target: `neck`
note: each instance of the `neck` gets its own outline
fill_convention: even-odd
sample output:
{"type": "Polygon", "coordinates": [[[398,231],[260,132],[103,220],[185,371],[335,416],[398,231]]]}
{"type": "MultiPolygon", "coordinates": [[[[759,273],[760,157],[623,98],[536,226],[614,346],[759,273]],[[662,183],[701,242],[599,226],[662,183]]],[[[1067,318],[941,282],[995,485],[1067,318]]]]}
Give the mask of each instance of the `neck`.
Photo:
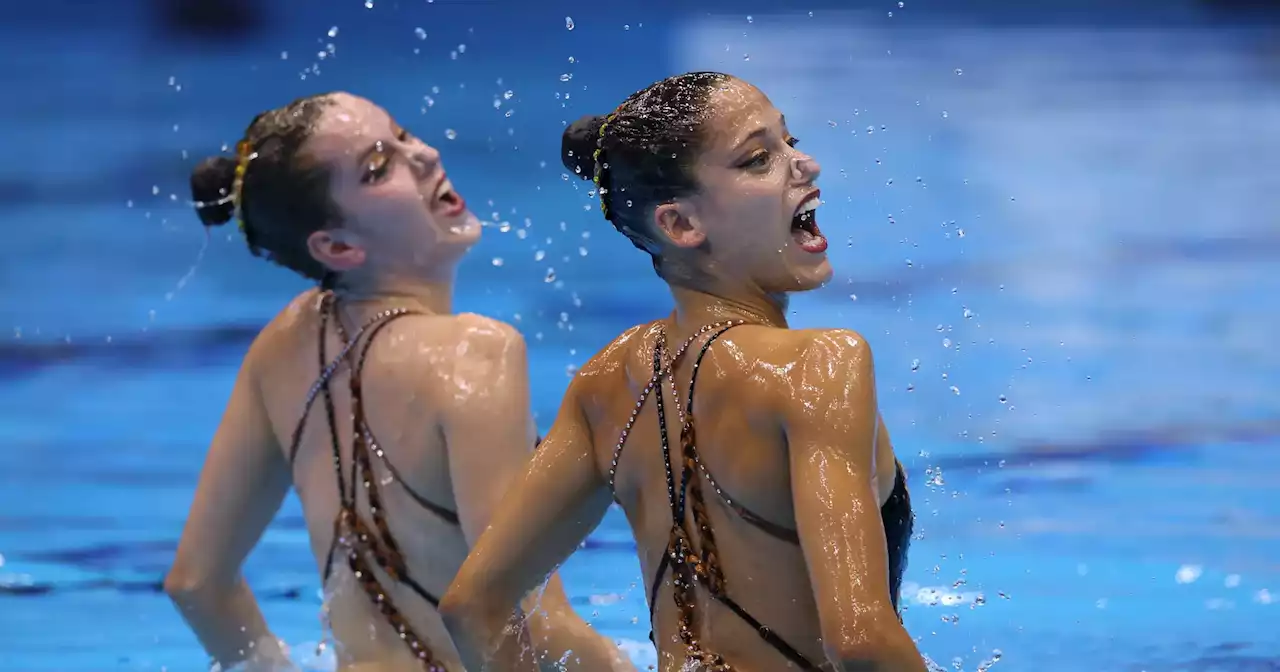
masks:
{"type": "Polygon", "coordinates": [[[357,282],[340,282],[333,291],[339,300],[351,306],[362,305],[373,307],[400,307],[414,309],[430,314],[444,315],[452,313],[453,276],[427,279],[420,278],[388,277],[357,282]]]}
{"type": "Polygon", "coordinates": [[[670,287],[675,303],[675,322],[681,329],[695,329],[704,325],[727,320],[742,320],[751,324],[758,324],[787,329],[786,312],[788,301],[786,294],[770,295],[762,292],[745,290],[727,291],[722,288],[697,288],[674,285],[670,287]]]}

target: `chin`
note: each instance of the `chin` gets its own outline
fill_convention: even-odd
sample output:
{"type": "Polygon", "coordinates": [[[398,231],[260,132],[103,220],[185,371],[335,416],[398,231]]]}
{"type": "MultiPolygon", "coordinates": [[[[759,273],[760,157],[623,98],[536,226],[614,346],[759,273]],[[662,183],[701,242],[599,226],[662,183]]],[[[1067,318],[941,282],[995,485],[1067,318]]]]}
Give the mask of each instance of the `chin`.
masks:
{"type": "Polygon", "coordinates": [[[451,222],[443,225],[441,241],[448,244],[470,247],[480,240],[483,226],[479,219],[471,211],[466,211],[451,222]]]}
{"type": "Polygon", "coordinates": [[[824,256],[820,259],[801,267],[791,267],[790,272],[790,282],[783,292],[792,293],[805,292],[820,288],[829,282],[834,275],[834,271],[828,259],[824,256]]]}

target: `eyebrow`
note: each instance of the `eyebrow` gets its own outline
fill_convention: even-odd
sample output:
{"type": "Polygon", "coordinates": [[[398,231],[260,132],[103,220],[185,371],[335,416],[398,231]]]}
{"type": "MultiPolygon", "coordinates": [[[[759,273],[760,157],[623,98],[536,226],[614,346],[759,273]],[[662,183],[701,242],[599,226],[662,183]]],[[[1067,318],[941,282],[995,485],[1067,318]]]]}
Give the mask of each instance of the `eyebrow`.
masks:
{"type": "MultiPolygon", "coordinates": [[[[766,126],[760,126],[751,132],[735,145],[734,151],[738,151],[742,146],[755,139],[767,134],[770,129],[766,126]]],[[[785,128],[786,124],[786,120],[785,115],[779,115],[779,124],[785,128]]]]}

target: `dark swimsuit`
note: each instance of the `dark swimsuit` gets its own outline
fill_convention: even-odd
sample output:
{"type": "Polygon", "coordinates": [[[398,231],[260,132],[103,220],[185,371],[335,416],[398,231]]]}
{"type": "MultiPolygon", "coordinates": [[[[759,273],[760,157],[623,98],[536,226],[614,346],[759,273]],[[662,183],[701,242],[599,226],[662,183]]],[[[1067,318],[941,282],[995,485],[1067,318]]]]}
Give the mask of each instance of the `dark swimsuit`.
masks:
{"type": "Polygon", "coordinates": [[[425,639],[415,631],[386,593],[372,567],[376,566],[392,580],[408,587],[428,603],[438,607],[440,600],[409,575],[407,564],[387,524],[377,476],[373,472],[372,464],[374,456],[414,501],[452,525],[460,524],[456,513],[431,502],[409,488],[392,462],[387,458],[371,430],[364,413],[361,376],[370,345],[378,333],[396,319],[416,313],[403,309],[386,310],[374,317],[349,338],[338,317],[336,300],[330,292],[320,298],[319,377],[311,389],[292,438],[289,456],[291,465],[300,446],[306,419],[316,398],[323,395],[331,438],[340,507],[325,565],[323,580],[327,585],[341,544],[345,547],[348,565],[363,590],[429,672],[445,672],[447,668],[435,656],[425,639]],[[348,364],[353,427],[352,456],[348,479],[344,477],[336,417],[329,381],[343,363],[348,364]],[[330,362],[326,355],[325,340],[327,325],[332,318],[342,346],[341,352],[330,362]],[[357,511],[358,483],[366,494],[371,525],[357,511]],[[355,355],[357,345],[366,334],[363,345],[355,355]]]}
{"type": "MultiPolygon", "coordinates": [[[[679,634],[687,650],[687,658],[715,671],[730,672],[735,669],[720,656],[703,650],[700,645],[693,607],[694,585],[704,587],[714,599],[756,630],[760,637],[801,670],[819,670],[820,666],[807,658],[747,611],[727,594],[726,581],[718,560],[713,530],[707,517],[701,482],[705,480],[725,505],[745,521],[777,539],[799,545],[797,531],[769,521],[737,503],[716,481],[701,459],[696,448],[693,415],[694,388],[701,362],[711,345],[728,330],[743,323],[737,320],[705,326],[682,343],[665,369],[661,360],[666,347],[663,335],[656,344],[653,359],[653,375],[633,411],[616,446],[610,471],[610,486],[612,490],[619,460],[627,437],[647,397],[656,390],[655,400],[666,472],[668,495],[673,517],[671,536],[649,591],[650,621],[654,619],[658,591],[669,568],[674,574],[674,599],[678,610],[679,634]],[[668,374],[682,424],[680,435],[682,469],[677,482],[667,425],[666,404],[660,386],[668,374]],[[684,408],[680,408],[674,385],[673,368],[691,344],[706,333],[712,333],[700,349],[694,362],[684,408]],[[688,529],[701,530],[699,549],[688,529]],[[686,503],[692,518],[692,528],[685,526],[686,503]]],[[[895,486],[881,513],[888,549],[891,598],[894,609],[898,608],[899,596],[914,519],[902,467],[897,462],[895,486]]],[[[649,638],[656,643],[652,629],[649,638]]]]}

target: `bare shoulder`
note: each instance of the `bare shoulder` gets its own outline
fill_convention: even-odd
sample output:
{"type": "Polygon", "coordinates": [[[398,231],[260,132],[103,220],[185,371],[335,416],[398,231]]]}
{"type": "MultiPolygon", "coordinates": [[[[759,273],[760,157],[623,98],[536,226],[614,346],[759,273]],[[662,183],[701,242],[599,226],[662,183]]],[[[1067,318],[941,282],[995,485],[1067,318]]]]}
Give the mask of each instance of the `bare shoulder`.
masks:
{"type": "Polygon", "coordinates": [[[571,382],[567,395],[576,397],[593,396],[625,380],[629,363],[635,358],[645,352],[650,352],[652,340],[650,336],[657,327],[657,321],[631,327],[622,333],[590,358],[578,371],[571,382]]]}
{"type": "Polygon", "coordinates": [[[378,337],[379,343],[374,346],[384,357],[390,356],[408,367],[425,366],[435,369],[446,363],[468,362],[493,358],[517,349],[523,352],[525,346],[523,337],[515,327],[495,319],[471,313],[453,315],[430,315],[408,314],[388,325],[378,337]]]}
{"type": "Polygon", "coordinates": [[[807,329],[790,331],[791,341],[797,363],[803,366],[817,366],[833,370],[848,370],[850,366],[854,369],[873,365],[870,344],[860,333],[847,329],[807,329]]]}
{"type": "Polygon", "coordinates": [[[873,355],[869,344],[860,333],[846,329],[794,330],[784,337],[786,354],[790,360],[793,379],[788,387],[791,393],[778,395],[777,399],[783,416],[795,421],[819,421],[831,426],[843,426],[869,409],[875,418],[875,379],[873,355]]]}
{"type": "Polygon", "coordinates": [[[296,352],[300,340],[304,335],[313,338],[318,328],[318,302],[320,294],[319,290],[313,288],[298,294],[267,323],[254,338],[245,357],[244,366],[260,375],[268,375],[267,369],[275,362],[287,360],[289,353],[296,352]]]}
{"type": "Polygon", "coordinates": [[[454,317],[453,326],[453,334],[459,346],[459,355],[487,358],[508,356],[517,352],[522,353],[526,350],[526,343],[520,331],[511,324],[492,318],[472,313],[463,313],[454,317]]]}
{"type": "Polygon", "coordinates": [[[525,375],[527,354],[524,338],[515,327],[499,320],[475,314],[466,313],[455,315],[408,315],[390,324],[376,346],[377,357],[382,367],[391,369],[394,376],[415,378],[418,386],[431,382],[443,384],[451,398],[460,389],[482,383],[489,384],[504,382],[500,378],[516,374],[525,375]]]}
{"type": "Polygon", "coordinates": [[[812,383],[817,379],[846,377],[871,365],[872,360],[869,345],[860,333],[845,329],[782,329],[754,326],[728,331],[718,340],[722,347],[711,349],[708,362],[718,370],[735,375],[742,375],[756,381],[769,381],[790,389],[801,383],[812,383]]]}

